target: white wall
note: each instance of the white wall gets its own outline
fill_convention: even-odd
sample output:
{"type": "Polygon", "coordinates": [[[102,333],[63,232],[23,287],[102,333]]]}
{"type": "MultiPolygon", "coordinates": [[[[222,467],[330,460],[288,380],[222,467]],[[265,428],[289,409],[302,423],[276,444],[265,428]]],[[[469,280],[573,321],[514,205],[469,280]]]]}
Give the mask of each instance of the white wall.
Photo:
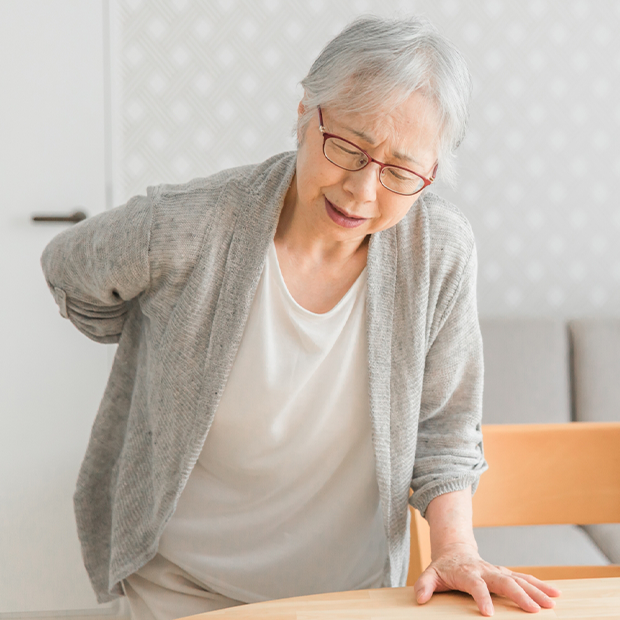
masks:
{"type": "Polygon", "coordinates": [[[233,165],[256,162],[295,146],[290,133],[301,91],[298,84],[323,45],[351,19],[364,12],[386,15],[416,12],[424,14],[461,49],[469,61],[475,84],[470,133],[460,150],[460,180],[456,189],[439,191],[465,211],[476,233],[480,260],[479,297],[481,315],[578,316],[620,314],[620,180],[620,1],[525,0],[521,1],[393,0],[117,0],[116,30],[119,119],[118,204],[152,184],[183,181],[233,165]]]}

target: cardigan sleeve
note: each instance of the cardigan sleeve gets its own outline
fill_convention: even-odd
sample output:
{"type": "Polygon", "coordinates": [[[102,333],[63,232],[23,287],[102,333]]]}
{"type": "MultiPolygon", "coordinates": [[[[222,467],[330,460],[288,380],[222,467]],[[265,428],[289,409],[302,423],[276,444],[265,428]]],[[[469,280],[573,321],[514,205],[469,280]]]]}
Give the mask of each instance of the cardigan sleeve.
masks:
{"type": "Polygon", "coordinates": [[[69,319],[78,329],[92,340],[102,343],[117,343],[132,301],[149,286],[149,247],[152,212],[150,196],[135,196],[124,205],[89,218],[57,235],[45,248],[41,258],[41,264],[46,281],[63,317],[69,319]]]}
{"type": "Polygon", "coordinates": [[[488,468],[483,455],[481,427],[483,380],[483,362],[482,341],[477,313],[476,290],[477,260],[475,246],[472,247],[471,253],[463,269],[454,292],[438,321],[437,333],[426,355],[416,453],[411,486],[414,492],[409,502],[424,515],[429,502],[439,495],[472,487],[472,494],[477,486],[480,474],[488,468]]]}

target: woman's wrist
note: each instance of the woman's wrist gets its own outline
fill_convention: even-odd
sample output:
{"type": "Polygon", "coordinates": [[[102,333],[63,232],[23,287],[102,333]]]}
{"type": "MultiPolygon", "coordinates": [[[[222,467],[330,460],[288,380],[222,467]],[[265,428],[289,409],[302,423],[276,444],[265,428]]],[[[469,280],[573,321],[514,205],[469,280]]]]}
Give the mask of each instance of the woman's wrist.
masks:
{"type": "Polygon", "coordinates": [[[426,512],[425,517],[429,524],[431,541],[431,555],[433,560],[447,552],[457,552],[467,550],[477,553],[478,549],[473,533],[472,521],[471,488],[463,490],[444,494],[435,498],[430,502],[426,512]]]}
{"type": "Polygon", "coordinates": [[[443,556],[454,556],[471,553],[479,556],[478,549],[476,542],[475,541],[467,541],[447,542],[443,544],[432,547],[431,552],[431,559],[434,561],[443,556]]]}

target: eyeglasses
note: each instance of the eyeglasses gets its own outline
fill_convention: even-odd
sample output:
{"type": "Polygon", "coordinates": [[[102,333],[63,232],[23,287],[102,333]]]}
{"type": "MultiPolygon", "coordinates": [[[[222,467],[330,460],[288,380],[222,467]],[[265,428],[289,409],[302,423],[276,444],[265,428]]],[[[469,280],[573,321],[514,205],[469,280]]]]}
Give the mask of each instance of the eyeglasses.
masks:
{"type": "Polygon", "coordinates": [[[435,181],[438,166],[437,162],[434,167],[430,178],[426,178],[411,170],[398,166],[385,164],[373,158],[365,151],[353,143],[339,136],[327,132],[323,124],[321,108],[317,105],[319,113],[320,129],[324,139],[323,153],[330,162],[343,169],[351,171],[357,171],[361,170],[373,162],[380,166],[379,178],[382,185],[387,189],[395,193],[408,196],[416,194],[435,181]]]}

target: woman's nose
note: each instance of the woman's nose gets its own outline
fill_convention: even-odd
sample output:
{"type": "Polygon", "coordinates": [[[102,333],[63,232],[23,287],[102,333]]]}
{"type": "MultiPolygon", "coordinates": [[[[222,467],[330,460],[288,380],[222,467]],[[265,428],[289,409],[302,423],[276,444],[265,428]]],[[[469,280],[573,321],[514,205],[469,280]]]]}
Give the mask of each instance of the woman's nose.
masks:
{"type": "Polygon", "coordinates": [[[355,196],[358,201],[363,202],[371,202],[375,200],[377,187],[380,183],[379,176],[380,167],[372,162],[361,170],[355,171],[349,171],[343,184],[343,188],[355,196]]]}

